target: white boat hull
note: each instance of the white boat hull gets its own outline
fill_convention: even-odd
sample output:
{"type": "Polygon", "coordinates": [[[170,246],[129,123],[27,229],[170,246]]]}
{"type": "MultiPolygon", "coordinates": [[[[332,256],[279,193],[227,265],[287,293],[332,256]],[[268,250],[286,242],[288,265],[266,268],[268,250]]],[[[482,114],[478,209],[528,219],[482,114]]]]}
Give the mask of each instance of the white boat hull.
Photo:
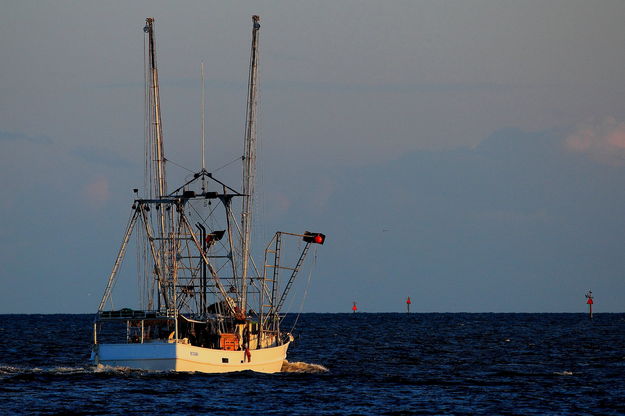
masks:
{"type": "Polygon", "coordinates": [[[233,351],[204,348],[181,343],[151,342],[152,343],[122,344],[97,344],[92,352],[91,359],[94,363],[114,367],[122,367],[146,370],[199,372],[208,373],[220,373],[242,371],[248,370],[265,373],[275,373],[280,371],[288,349],[289,342],[279,346],[260,349],[250,350],[250,357],[248,361],[245,351],[233,351]]]}

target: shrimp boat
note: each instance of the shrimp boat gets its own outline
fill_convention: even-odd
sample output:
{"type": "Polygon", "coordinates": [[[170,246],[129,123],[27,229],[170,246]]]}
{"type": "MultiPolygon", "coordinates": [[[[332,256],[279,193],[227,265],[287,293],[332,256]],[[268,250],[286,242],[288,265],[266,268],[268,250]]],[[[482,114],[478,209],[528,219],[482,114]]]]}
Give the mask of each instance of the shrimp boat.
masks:
{"type": "Polygon", "coordinates": [[[202,167],[172,191],[168,190],[161,118],[158,75],[155,51],[154,18],[147,18],[144,30],[146,38],[146,187],[143,198],[137,189],[126,229],[94,321],[91,359],[95,365],[153,370],[217,373],[249,370],[267,373],[280,372],[293,336],[281,328],[282,308],[311,247],[325,243],[325,234],[309,232],[300,233],[276,232],[265,247],[262,266],[258,267],[251,254],[252,218],[255,180],[258,49],[260,18],[253,15],[244,144],[241,191],[227,184],[204,167],[204,140],[202,140],[202,167]],[[138,306],[114,309],[112,295],[124,259],[133,234],[136,238],[138,279],[138,306]],[[294,247],[292,262],[285,262],[286,247],[294,247]]]}

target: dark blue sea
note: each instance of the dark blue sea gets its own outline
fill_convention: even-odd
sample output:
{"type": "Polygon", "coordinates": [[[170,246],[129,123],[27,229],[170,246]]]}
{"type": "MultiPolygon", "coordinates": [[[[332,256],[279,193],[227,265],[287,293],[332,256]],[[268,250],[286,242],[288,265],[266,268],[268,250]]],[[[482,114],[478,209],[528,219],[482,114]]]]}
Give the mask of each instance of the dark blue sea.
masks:
{"type": "MultiPolygon", "coordinates": [[[[193,373],[149,372],[124,369],[95,369],[89,362],[92,315],[0,315],[0,414],[71,415],[131,414],[212,415],[588,415],[625,415],[625,314],[596,314],[592,321],[584,314],[359,314],[303,314],[300,318],[284,372],[272,375],[247,372],[219,375],[193,373]]],[[[283,327],[288,328],[294,317],[288,316],[283,327]]]]}

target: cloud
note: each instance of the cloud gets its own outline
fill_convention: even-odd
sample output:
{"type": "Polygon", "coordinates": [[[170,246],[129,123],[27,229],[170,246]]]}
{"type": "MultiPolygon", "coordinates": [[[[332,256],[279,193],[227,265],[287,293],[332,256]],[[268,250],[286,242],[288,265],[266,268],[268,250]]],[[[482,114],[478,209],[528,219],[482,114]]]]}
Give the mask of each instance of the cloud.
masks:
{"type": "Polygon", "coordinates": [[[12,132],[8,131],[0,130],[0,141],[16,141],[29,142],[35,144],[50,144],[53,142],[52,139],[46,136],[31,136],[18,132],[12,132]]]}
{"type": "Polygon", "coordinates": [[[83,190],[83,193],[88,203],[93,206],[100,206],[110,199],[111,194],[109,188],[109,183],[107,179],[103,177],[99,177],[86,185],[83,190]]]}
{"type": "Polygon", "coordinates": [[[576,130],[565,139],[565,144],[566,148],[574,152],[587,154],[593,159],[598,162],[610,165],[625,165],[625,122],[620,122],[612,117],[606,117],[600,120],[594,119],[577,126],[576,130]]]}

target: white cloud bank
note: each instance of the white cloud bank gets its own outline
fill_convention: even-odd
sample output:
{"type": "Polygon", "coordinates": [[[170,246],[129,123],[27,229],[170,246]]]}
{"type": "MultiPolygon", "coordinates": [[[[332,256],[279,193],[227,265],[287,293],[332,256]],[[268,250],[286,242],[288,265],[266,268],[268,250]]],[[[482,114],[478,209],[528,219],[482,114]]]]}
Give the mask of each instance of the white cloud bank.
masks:
{"type": "Polygon", "coordinates": [[[606,117],[602,119],[596,119],[590,120],[577,126],[576,130],[565,139],[565,144],[568,149],[575,152],[587,154],[596,161],[602,163],[612,165],[625,165],[625,122],[620,122],[612,117],[606,117]]]}

